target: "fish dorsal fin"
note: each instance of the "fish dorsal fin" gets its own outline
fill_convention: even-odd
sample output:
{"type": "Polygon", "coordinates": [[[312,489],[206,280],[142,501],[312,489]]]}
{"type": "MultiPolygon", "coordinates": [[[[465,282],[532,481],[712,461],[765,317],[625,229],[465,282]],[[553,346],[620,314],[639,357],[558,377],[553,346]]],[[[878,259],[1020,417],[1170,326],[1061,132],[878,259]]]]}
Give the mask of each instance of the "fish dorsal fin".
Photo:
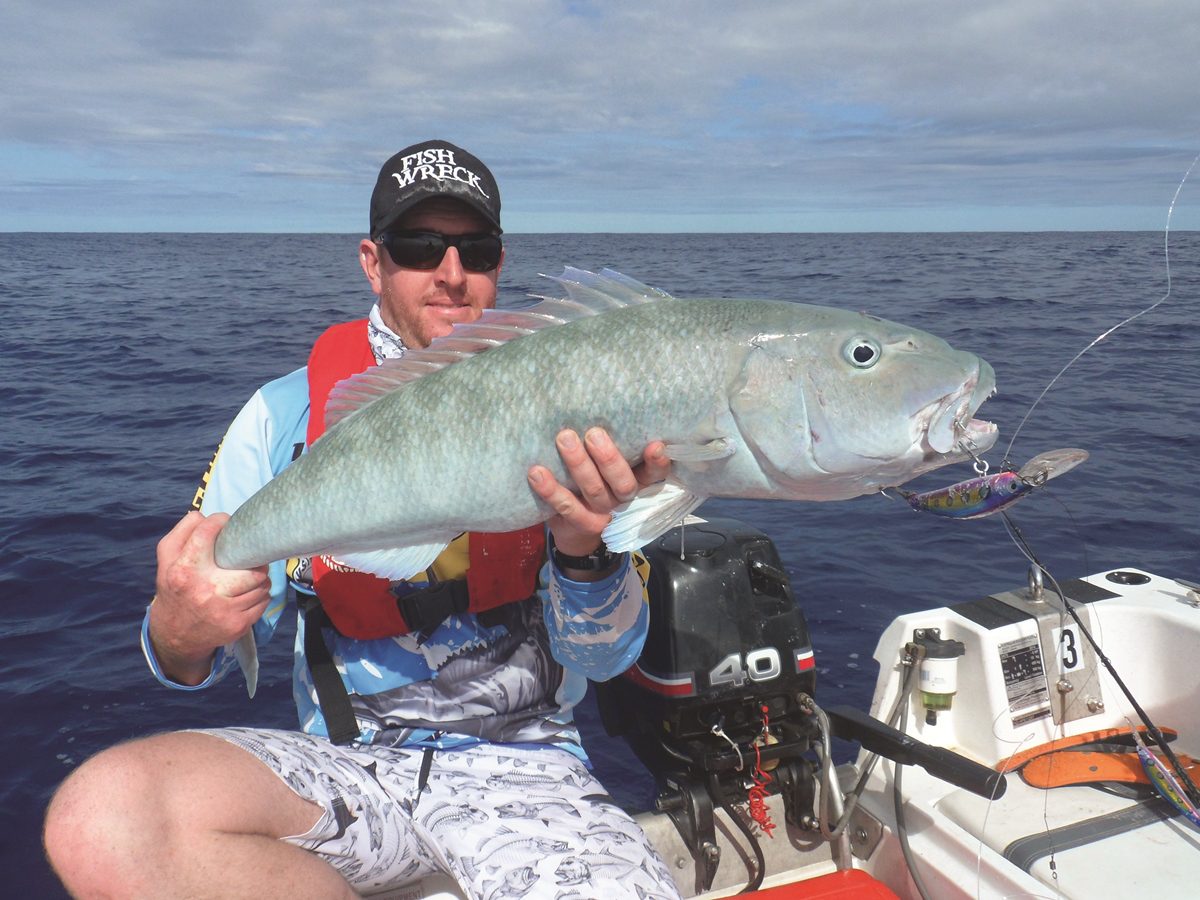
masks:
{"type": "Polygon", "coordinates": [[[487,309],[476,322],[455,326],[450,334],[435,339],[426,349],[409,349],[398,359],[384,360],[381,364],[338,383],[330,393],[325,412],[326,431],[373,401],[417,379],[492,348],[540,330],[627,306],[672,299],[670,295],[609,269],[596,273],[567,266],[560,277],[544,276],[564,287],[566,298],[538,296],[536,304],[521,308],[487,309]]]}
{"type": "MultiPolygon", "coordinates": [[[[560,277],[546,276],[563,287],[567,291],[568,299],[543,298],[543,303],[560,304],[577,304],[579,311],[576,317],[600,314],[609,310],[628,306],[673,299],[669,293],[648,286],[611,269],[603,269],[599,274],[567,266],[560,277]]],[[[540,304],[532,309],[538,309],[544,304],[540,304]]]]}
{"type": "Polygon", "coordinates": [[[442,368],[445,363],[423,362],[410,359],[406,358],[385,360],[379,365],[339,382],[330,392],[325,409],[325,432],[327,433],[354,413],[393,390],[427,373],[442,368]]]}
{"type": "Polygon", "coordinates": [[[331,428],[375,400],[413,381],[482,352],[558,322],[542,316],[531,317],[523,311],[488,309],[473,323],[456,326],[450,334],[436,339],[426,348],[406,351],[402,357],[384,360],[378,365],[339,382],[330,393],[325,410],[326,430],[331,428]]]}

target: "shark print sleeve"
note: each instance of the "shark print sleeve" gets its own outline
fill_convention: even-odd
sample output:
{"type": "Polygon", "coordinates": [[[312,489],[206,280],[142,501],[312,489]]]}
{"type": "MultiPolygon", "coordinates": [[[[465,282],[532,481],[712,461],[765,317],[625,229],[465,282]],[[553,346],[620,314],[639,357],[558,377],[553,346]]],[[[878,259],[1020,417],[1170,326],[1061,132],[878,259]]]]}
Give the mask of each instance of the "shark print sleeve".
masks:
{"type": "Polygon", "coordinates": [[[548,564],[548,583],[543,609],[553,655],[563,666],[596,681],[608,680],[626,670],[640,654],[648,628],[648,609],[643,576],[639,566],[627,562],[609,577],[595,582],[578,582],[568,579],[548,564]]]}

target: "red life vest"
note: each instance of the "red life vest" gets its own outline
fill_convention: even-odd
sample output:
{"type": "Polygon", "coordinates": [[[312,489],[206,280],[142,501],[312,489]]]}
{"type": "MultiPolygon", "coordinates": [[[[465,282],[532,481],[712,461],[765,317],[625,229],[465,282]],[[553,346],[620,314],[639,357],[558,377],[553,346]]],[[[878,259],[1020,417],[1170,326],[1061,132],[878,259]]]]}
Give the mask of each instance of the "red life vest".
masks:
{"type": "MultiPolygon", "coordinates": [[[[469,600],[467,611],[476,613],[529,598],[536,590],[539,571],[545,557],[544,527],[540,524],[512,533],[468,533],[454,543],[467,541],[465,582],[469,600]]],[[[348,638],[371,639],[408,633],[413,629],[387,579],[350,569],[325,557],[312,558],[313,582],[319,601],[335,628],[348,638]]],[[[376,364],[367,336],[366,318],[329,327],[315,342],[308,363],[310,408],[306,442],[310,445],[324,432],[326,401],[335,384],[376,364]]],[[[421,599],[419,592],[410,599],[419,606],[421,599]]],[[[436,570],[447,551],[430,567],[436,570]]]]}

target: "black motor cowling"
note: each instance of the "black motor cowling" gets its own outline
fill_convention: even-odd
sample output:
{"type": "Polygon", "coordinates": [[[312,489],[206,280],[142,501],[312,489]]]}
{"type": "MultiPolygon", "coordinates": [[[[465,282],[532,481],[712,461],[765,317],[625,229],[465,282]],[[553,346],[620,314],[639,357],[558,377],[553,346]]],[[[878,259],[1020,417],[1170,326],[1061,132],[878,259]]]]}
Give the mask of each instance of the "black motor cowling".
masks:
{"type": "Polygon", "coordinates": [[[621,677],[596,686],[602,721],[609,734],[624,736],[643,763],[659,778],[682,771],[698,776],[741,768],[740,754],[759,742],[763,760],[804,752],[815,730],[811,718],[801,707],[800,698],[814,694],[815,665],[807,626],[774,545],[764,533],[735,519],[714,519],[675,528],[642,550],[649,563],[649,633],[638,662],[621,677]],[[770,723],[770,739],[764,733],[764,720],[770,723]]]}

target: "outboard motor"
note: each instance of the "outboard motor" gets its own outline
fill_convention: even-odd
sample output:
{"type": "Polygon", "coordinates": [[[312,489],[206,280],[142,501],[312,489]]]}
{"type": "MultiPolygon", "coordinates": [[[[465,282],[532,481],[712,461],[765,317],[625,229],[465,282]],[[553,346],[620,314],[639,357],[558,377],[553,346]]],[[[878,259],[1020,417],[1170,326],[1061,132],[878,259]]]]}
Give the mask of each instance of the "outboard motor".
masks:
{"type": "Polygon", "coordinates": [[[806,828],[813,820],[813,761],[802,756],[819,734],[807,703],[815,688],[815,664],[807,626],[774,545],[765,534],[735,519],[715,519],[678,526],[642,550],[649,562],[649,632],[640,659],[623,676],[595,686],[602,722],[609,735],[622,736],[659,783],[658,809],[669,813],[711,883],[719,858],[714,832],[713,805],[724,807],[737,822],[729,804],[744,799],[755,786],[755,768],[761,764],[759,789],[783,792],[788,818],[806,828]]]}

